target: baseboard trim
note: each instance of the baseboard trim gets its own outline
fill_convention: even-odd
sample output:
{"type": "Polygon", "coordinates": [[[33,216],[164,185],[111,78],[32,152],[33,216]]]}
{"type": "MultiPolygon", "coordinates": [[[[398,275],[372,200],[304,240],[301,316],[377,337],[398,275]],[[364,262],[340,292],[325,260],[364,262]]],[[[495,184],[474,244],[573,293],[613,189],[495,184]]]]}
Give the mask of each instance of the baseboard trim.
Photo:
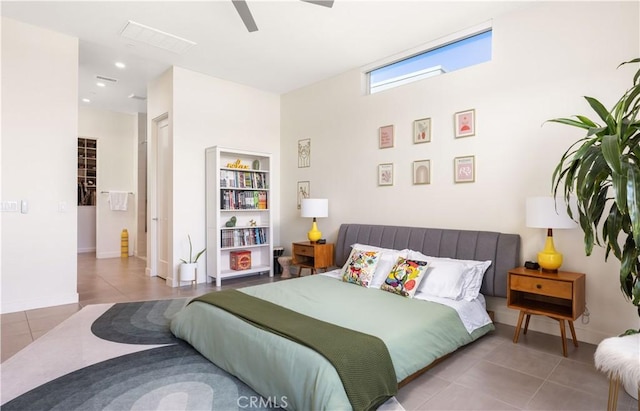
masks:
{"type": "Polygon", "coordinates": [[[15,301],[9,301],[3,300],[1,311],[2,314],[48,307],[70,304],[77,304],[79,301],[79,293],[72,293],[72,294],[53,296],[48,296],[45,298],[39,298],[15,301]]]}

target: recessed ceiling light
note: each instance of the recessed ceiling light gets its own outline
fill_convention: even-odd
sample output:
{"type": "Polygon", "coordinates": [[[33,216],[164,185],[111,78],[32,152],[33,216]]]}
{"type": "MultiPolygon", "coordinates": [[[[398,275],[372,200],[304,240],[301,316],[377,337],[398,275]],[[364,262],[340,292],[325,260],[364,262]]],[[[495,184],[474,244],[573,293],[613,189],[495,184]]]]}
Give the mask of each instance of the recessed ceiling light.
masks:
{"type": "Polygon", "coordinates": [[[105,83],[99,82],[97,82],[96,85],[100,87],[106,87],[105,83]]]}
{"type": "Polygon", "coordinates": [[[120,62],[116,62],[115,65],[118,68],[123,69],[127,66],[124,63],[120,62]]]}
{"type": "Polygon", "coordinates": [[[91,100],[87,98],[83,98],[82,101],[86,103],[90,103],[91,101],[91,100]]]}

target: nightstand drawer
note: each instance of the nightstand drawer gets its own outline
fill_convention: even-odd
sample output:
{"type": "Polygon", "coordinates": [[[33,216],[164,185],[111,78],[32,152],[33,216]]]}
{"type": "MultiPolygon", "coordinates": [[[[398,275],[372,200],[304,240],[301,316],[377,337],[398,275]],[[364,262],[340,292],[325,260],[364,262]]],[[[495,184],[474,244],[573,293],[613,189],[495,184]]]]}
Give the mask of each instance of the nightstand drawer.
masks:
{"type": "Polygon", "coordinates": [[[530,293],[572,300],[572,282],[551,280],[547,279],[516,275],[512,274],[510,278],[511,284],[510,288],[513,290],[522,291],[530,293]]]}
{"type": "Polygon", "coordinates": [[[294,251],[293,249],[294,254],[302,255],[305,256],[314,257],[314,248],[313,246],[309,246],[296,244],[295,246],[294,244],[294,251]]]}

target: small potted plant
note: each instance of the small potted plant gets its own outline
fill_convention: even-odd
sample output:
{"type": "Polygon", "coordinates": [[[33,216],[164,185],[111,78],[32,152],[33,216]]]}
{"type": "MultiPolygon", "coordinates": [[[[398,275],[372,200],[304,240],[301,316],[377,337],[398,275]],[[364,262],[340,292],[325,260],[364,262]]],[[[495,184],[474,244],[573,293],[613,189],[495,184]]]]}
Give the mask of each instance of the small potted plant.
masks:
{"type": "Polygon", "coordinates": [[[196,254],[194,258],[193,253],[193,248],[191,239],[189,234],[188,236],[189,244],[189,260],[181,259],[182,264],[180,266],[180,281],[196,281],[196,274],[197,262],[201,255],[205,252],[206,248],[203,249],[196,254]]]}

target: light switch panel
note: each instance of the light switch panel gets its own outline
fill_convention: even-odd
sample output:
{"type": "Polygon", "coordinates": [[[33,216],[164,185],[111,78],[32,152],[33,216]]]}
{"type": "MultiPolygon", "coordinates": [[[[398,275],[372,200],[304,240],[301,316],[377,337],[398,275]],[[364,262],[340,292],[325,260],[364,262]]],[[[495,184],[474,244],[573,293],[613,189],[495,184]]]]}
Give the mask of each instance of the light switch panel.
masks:
{"type": "Polygon", "coordinates": [[[25,200],[21,200],[21,213],[23,214],[27,214],[28,212],[28,202],[25,200]]]}
{"type": "Polygon", "coordinates": [[[18,202],[16,201],[1,201],[1,211],[4,212],[17,212],[18,210],[18,202]]]}

